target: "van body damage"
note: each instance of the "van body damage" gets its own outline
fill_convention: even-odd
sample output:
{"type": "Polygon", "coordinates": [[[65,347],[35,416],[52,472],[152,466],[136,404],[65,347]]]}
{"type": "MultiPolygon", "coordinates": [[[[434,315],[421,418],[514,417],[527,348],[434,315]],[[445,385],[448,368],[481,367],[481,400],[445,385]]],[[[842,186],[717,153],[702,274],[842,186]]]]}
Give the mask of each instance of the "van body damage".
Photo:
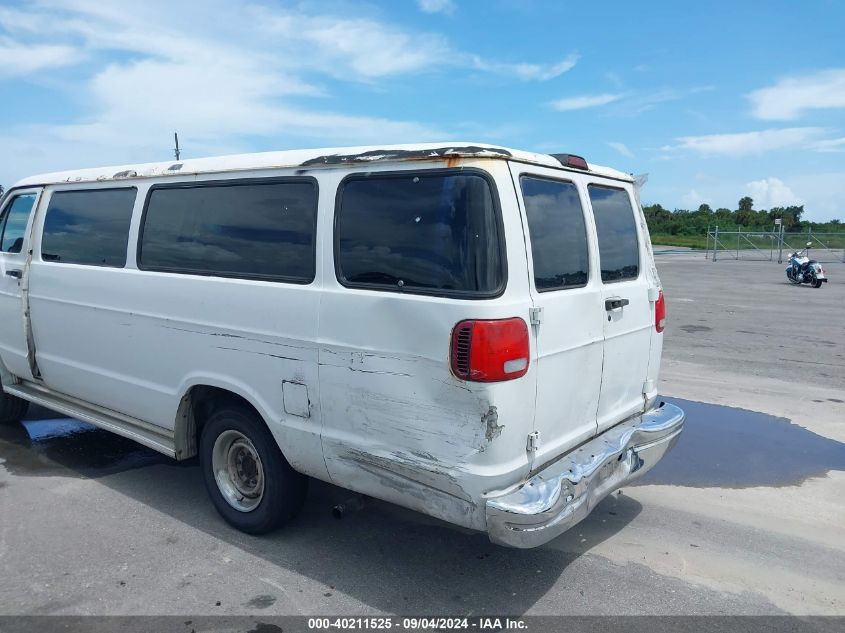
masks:
{"type": "MultiPolygon", "coordinates": [[[[0,376],[6,394],[58,409],[179,459],[207,456],[209,417],[220,404],[247,412],[261,427],[266,442],[277,445],[296,476],[307,475],[468,528],[488,532],[495,542],[520,547],[538,546],[576,523],[607,493],[650,469],[678,438],[684,413],[672,406],[654,407],[663,333],[654,318],[663,299],[634,180],[627,174],[581,161],[576,169],[552,156],[477,143],[458,142],[285,151],[97,168],[34,176],[15,184],[2,199],[4,223],[15,197],[37,195],[20,252],[0,252],[0,345],[0,376]],[[125,226],[113,239],[68,245],[61,221],[93,222],[90,234],[99,235],[95,214],[73,215],[74,205],[53,203],[79,194],[92,209],[120,190],[125,226]],[[92,247],[116,250],[109,262],[99,252],[74,262],[80,252],[92,247]],[[50,239],[62,252],[44,249],[50,239]],[[629,259],[612,264],[620,251],[629,259]]],[[[229,463],[206,478],[213,501],[218,477],[230,476],[247,457],[217,452],[200,463],[229,463]]],[[[245,447],[247,435],[230,445],[245,447]]]]}

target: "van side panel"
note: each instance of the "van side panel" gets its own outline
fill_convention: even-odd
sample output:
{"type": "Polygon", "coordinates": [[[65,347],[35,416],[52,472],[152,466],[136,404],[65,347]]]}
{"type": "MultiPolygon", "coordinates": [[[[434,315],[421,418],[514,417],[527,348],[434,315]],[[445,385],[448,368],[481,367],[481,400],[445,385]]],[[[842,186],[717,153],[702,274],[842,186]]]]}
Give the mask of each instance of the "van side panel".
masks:
{"type": "Polygon", "coordinates": [[[267,423],[289,461],[302,472],[327,479],[319,440],[320,417],[317,372],[317,307],[321,296],[317,284],[306,285],[138,270],[135,265],[135,249],[145,189],[140,187],[129,238],[129,256],[126,268],[108,268],[41,261],[39,240],[35,245],[31,274],[31,320],[44,384],[54,390],[172,430],[182,396],[194,385],[216,386],[234,392],[250,401],[267,423]],[[311,410],[305,411],[298,405],[293,413],[285,409],[285,385],[301,401],[303,386],[311,410]]]}
{"type": "MultiPolygon", "coordinates": [[[[463,319],[497,319],[517,316],[528,320],[530,300],[526,283],[526,262],[519,214],[505,162],[504,161],[459,161],[457,165],[487,169],[498,186],[508,259],[508,278],[505,293],[496,299],[470,300],[342,287],[333,274],[333,235],[329,231],[322,233],[325,279],[319,319],[319,366],[324,452],[329,473],[336,484],[402,505],[470,528],[485,529],[483,495],[488,492],[521,481],[528,472],[527,435],[532,431],[535,376],[533,364],[525,376],[517,380],[488,384],[460,381],[450,373],[449,346],[452,328],[463,319]]],[[[332,191],[348,171],[323,172],[320,186],[332,191]]],[[[442,163],[402,165],[404,169],[420,170],[447,166],[442,163]]]]}

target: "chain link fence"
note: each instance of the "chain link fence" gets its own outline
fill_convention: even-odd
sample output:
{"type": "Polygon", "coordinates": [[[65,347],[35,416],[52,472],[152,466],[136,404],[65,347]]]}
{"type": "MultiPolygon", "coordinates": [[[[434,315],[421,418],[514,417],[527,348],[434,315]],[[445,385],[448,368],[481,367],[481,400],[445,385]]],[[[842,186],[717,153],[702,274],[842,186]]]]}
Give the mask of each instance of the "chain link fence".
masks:
{"type": "Polygon", "coordinates": [[[805,248],[810,242],[810,257],[820,262],[845,262],[845,233],[815,232],[811,230],[804,232],[721,230],[717,227],[707,230],[705,258],[715,261],[723,259],[785,262],[791,253],[805,248]]]}

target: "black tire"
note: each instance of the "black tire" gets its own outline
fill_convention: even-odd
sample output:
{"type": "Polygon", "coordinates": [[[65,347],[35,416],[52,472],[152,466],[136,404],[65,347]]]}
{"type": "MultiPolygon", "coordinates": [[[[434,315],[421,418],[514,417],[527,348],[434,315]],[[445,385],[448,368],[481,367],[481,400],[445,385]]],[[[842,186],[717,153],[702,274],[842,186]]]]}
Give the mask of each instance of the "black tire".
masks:
{"type": "Polygon", "coordinates": [[[813,286],[815,288],[821,288],[821,287],[823,283],[821,280],[815,280],[813,286]]]}
{"type": "MultiPolygon", "coordinates": [[[[199,449],[200,462],[206,487],[212,502],[222,517],[236,529],[251,534],[264,534],[279,528],[297,515],[304,503],[308,485],[308,478],[294,470],[286,460],[274,438],[264,422],[254,410],[244,406],[226,404],[214,410],[202,428],[199,449]],[[247,511],[239,510],[232,506],[222,491],[215,476],[214,459],[215,442],[222,436],[232,435],[231,430],[246,437],[258,454],[263,484],[263,492],[255,507],[247,511]]],[[[225,469],[218,469],[221,477],[226,477],[225,469]]]]}
{"type": "Polygon", "coordinates": [[[27,413],[29,405],[29,401],[20,398],[12,395],[0,392],[0,423],[16,423],[21,421],[27,413]]]}

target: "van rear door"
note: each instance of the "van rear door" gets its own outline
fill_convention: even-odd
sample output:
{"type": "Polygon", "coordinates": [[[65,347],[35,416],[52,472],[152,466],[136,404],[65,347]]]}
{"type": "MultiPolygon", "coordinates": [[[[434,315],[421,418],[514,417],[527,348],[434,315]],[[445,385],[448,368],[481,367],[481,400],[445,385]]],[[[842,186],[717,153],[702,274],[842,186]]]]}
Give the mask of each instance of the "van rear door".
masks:
{"type": "Polygon", "coordinates": [[[599,251],[604,333],[604,359],[597,419],[599,433],[644,408],[644,384],[647,380],[653,324],[653,310],[644,239],[639,230],[634,207],[632,186],[627,183],[591,179],[587,188],[596,228],[599,251]]]}
{"type": "Polygon", "coordinates": [[[601,387],[605,313],[603,302],[604,289],[597,273],[598,257],[593,246],[592,225],[587,215],[586,182],[582,174],[515,163],[510,164],[523,215],[532,301],[541,322],[533,326],[537,376],[535,431],[539,433],[539,446],[533,462],[537,466],[595,435],[597,431],[596,416],[601,387]]]}

